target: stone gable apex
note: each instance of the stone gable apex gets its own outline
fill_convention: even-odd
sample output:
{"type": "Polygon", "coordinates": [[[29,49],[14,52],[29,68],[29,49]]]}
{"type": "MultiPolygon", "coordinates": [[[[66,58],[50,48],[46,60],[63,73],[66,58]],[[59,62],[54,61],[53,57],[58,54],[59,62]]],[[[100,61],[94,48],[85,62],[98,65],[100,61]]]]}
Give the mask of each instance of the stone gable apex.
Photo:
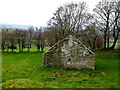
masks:
{"type": "Polygon", "coordinates": [[[54,47],[55,47],[61,43],[67,40],[67,39],[71,39],[76,42],[82,46],[87,50],[91,53],[89,54],[93,54],[94,56],[94,53],[89,49],[79,40],[71,35],[70,35],[67,37],[55,44],[49,49],[48,50],[48,51],[44,53],[50,52],[54,47]]]}

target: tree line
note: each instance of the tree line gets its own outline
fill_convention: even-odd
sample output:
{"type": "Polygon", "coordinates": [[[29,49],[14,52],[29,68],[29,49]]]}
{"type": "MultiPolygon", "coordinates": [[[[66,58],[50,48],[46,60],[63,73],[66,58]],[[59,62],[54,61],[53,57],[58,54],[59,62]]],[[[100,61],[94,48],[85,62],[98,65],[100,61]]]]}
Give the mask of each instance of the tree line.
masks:
{"type": "Polygon", "coordinates": [[[24,52],[22,51],[26,48],[28,49],[28,53],[32,47],[32,45],[36,46],[38,52],[39,50],[40,52],[40,48],[42,53],[43,52],[45,43],[44,34],[44,32],[43,32],[45,28],[41,27],[39,28],[35,27],[37,28],[33,27],[29,27],[28,29],[3,29],[2,32],[2,50],[3,52],[6,48],[7,52],[9,49],[12,49],[13,52],[13,50],[18,48],[19,50],[19,52],[24,52]]]}
{"type": "Polygon", "coordinates": [[[119,38],[120,33],[120,28],[119,23],[120,19],[120,2],[116,1],[117,2],[107,2],[104,0],[103,1],[98,3],[94,9],[94,13],[92,13],[88,12],[88,8],[86,2],[73,3],[69,3],[59,7],[58,8],[54,13],[52,18],[48,21],[48,23],[47,27],[44,28],[30,27],[26,30],[21,29],[9,30],[8,29],[2,30],[2,50],[4,51],[5,49],[10,50],[8,49],[12,49],[12,51],[17,48],[19,48],[19,51],[22,52],[24,48],[27,48],[29,52],[31,50],[29,49],[33,46],[32,45],[36,46],[38,52],[41,48],[42,53],[46,44],[47,45],[51,46],[68,36],[71,35],[72,35],[80,40],[88,47],[92,49],[96,48],[96,49],[100,48],[109,49],[114,49],[117,42],[119,38]],[[109,44],[111,40],[113,40],[112,45],[111,47],[109,44]]]}
{"type": "Polygon", "coordinates": [[[60,6],[54,14],[52,18],[49,20],[48,24],[48,28],[49,36],[51,36],[56,39],[49,40],[51,41],[51,43],[57,42],[62,39],[69,35],[72,35],[79,39],[85,44],[91,48],[99,48],[110,49],[114,49],[117,41],[118,41],[120,34],[120,1],[110,2],[110,1],[103,0],[97,4],[93,10],[95,12],[93,13],[88,12],[88,8],[86,3],[85,2],[73,3],[66,4],[62,6],[60,6]],[[111,40],[114,42],[111,42],[112,46],[110,46],[110,42],[111,40]]]}

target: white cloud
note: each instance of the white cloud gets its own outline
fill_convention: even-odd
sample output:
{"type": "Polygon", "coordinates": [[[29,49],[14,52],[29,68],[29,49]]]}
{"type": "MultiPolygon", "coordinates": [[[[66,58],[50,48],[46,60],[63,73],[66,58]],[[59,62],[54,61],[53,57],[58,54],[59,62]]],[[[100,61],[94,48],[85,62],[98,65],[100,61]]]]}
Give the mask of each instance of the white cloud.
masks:
{"type": "MultiPolygon", "coordinates": [[[[59,7],[59,6],[64,4],[68,2],[75,2],[84,1],[82,0],[0,0],[0,22],[3,23],[20,24],[31,25],[40,26],[44,26],[48,25],[46,24],[48,20],[52,17],[54,11],[58,9],[56,8],[59,7]]],[[[93,9],[94,5],[100,0],[83,0],[88,2],[86,3],[88,3],[90,8],[93,9]]]]}

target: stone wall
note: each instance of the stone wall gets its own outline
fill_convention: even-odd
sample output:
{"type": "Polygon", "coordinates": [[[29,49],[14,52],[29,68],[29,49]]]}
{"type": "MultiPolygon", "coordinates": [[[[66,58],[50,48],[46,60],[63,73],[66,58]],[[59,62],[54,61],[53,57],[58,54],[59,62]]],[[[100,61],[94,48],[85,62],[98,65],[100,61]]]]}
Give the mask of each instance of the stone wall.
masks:
{"type": "Polygon", "coordinates": [[[71,38],[67,38],[69,39],[64,39],[63,41],[58,44],[55,45],[49,50],[45,53],[44,54],[44,66],[59,67],[68,67],[81,69],[82,68],[87,68],[94,69],[94,62],[95,62],[94,58],[94,54],[92,54],[89,50],[79,43],[75,41],[71,38]]]}

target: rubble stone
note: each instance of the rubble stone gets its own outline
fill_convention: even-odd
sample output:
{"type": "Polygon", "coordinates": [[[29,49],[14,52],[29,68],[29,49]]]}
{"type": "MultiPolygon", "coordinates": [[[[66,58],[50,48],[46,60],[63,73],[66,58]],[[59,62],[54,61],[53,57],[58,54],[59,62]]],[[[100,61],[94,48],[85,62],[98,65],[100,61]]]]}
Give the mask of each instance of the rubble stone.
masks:
{"type": "Polygon", "coordinates": [[[70,35],[71,36],[69,36],[66,38],[62,40],[56,44],[51,47],[48,51],[44,53],[44,61],[43,65],[45,66],[52,67],[65,67],[76,68],[80,69],[85,68],[94,69],[95,58],[95,54],[85,46],[84,47],[83,43],[74,37],[70,35]]]}

